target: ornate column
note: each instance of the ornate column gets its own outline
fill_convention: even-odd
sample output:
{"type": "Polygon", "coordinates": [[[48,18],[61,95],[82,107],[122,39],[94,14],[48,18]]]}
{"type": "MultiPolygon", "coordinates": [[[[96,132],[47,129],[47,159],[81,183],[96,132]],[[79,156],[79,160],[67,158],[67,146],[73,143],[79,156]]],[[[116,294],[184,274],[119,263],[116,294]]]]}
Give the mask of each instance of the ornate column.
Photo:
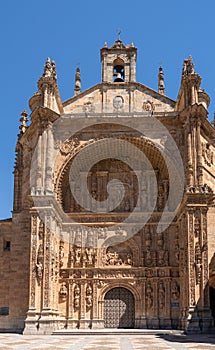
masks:
{"type": "Polygon", "coordinates": [[[31,247],[30,268],[30,279],[29,284],[30,282],[29,291],[29,308],[27,313],[27,317],[25,321],[25,328],[23,333],[26,334],[35,334],[37,331],[37,319],[38,319],[36,307],[36,273],[37,251],[37,235],[38,221],[38,217],[36,213],[33,213],[31,217],[31,247]]]}
{"type": "Polygon", "coordinates": [[[165,306],[166,314],[165,327],[166,327],[170,329],[171,327],[171,311],[170,307],[171,303],[171,296],[170,292],[171,286],[171,279],[169,278],[168,277],[165,284],[165,288],[166,292],[165,295],[166,299],[165,300],[165,306]]]}
{"type": "Polygon", "coordinates": [[[56,323],[57,319],[54,318],[59,314],[54,308],[53,299],[53,283],[51,275],[51,243],[52,245],[50,228],[51,226],[51,218],[48,213],[44,218],[45,227],[44,238],[44,267],[43,271],[42,292],[42,307],[41,316],[39,320],[38,333],[45,334],[50,334],[55,328],[56,323]]]}
{"type": "Polygon", "coordinates": [[[74,305],[73,288],[74,281],[72,278],[70,281],[69,279],[68,292],[68,313],[67,328],[75,328],[74,319],[74,305]]]}
{"type": "Polygon", "coordinates": [[[98,288],[98,282],[96,281],[94,281],[93,286],[93,301],[92,318],[92,327],[93,329],[104,328],[104,324],[103,320],[99,316],[99,310],[98,303],[99,305],[98,288]]]}
{"type": "Polygon", "coordinates": [[[188,186],[192,186],[194,185],[193,180],[193,173],[192,156],[192,147],[191,136],[191,132],[188,131],[187,134],[187,184],[188,186]]]}
{"type": "Polygon", "coordinates": [[[209,331],[212,324],[212,318],[210,313],[209,304],[208,281],[208,269],[207,246],[207,221],[206,217],[207,207],[194,207],[187,207],[186,211],[187,229],[187,235],[184,233],[184,267],[183,274],[181,277],[181,288],[182,320],[182,327],[188,332],[196,332],[209,331]]]}
{"type": "MultiPolygon", "coordinates": [[[[86,302],[85,298],[86,294],[86,284],[85,280],[82,280],[80,283],[81,288],[81,292],[80,309],[80,313],[79,328],[82,329],[87,328],[86,325],[85,314],[86,306],[86,302]]],[[[85,279],[85,276],[82,276],[82,278],[84,277],[85,279]]]]}
{"type": "Polygon", "coordinates": [[[53,192],[52,176],[53,164],[53,159],[54,143],[51,124],[50,126],[49,124],[47,131],[46,129],[46,160],[45,179],[45,193],[48,194],[52,194],[53,192]]]}
{"type": "Polygon", "coordinates": [[[146,307],[145,293],[146,287],[146,283],[145,279],[143,279],[141,285],[141,296],[142,296],[139,301],[139,306],[140,310],[139,310],[141,315],[140,319],[136,321],[135,327],[138,328],[143,328],[143,329],[147,328],[146,307]]]}
{"type": "Polygon", "coordinates": [[[153,315],[151,319],[152,324],[152,328],[158,329],[159,327],[159,321],[158,314],[159,316],[158,306],[159,308],[158,299],[158,281],[155,277],[152,282],[153,288],[153,301],[154,299],[153,306],[153,315]]]}
{"type": "Polygon", "coordinates": [[[207,226],[207,207],[202,207],[201,210],[201,236],[200,238],[202,257],[201,256],[202,261],[202,265],[201,272],[202,274],[200,292],[200,304],[198,308],[199,312],[200,322],[200,328],[202,332],[207,332],[211,330],[213,326],[214,322],[213,318],[212,317],[210,308],[209,291],[209,287],[208,283],[209,277],[208,251],[207,226]]]}
{"type": "Polygon", "coordinates": [[[196,125],[197,131],[196,130],[197,138],[197,171],[197,175],[198,185],[201,186],[203,185],[203,178],[202,161],[202,153],[201,136],[201,122],[199,119],[197,122],[197,127],[196,125]]]}
{"type": "Polygon", "coordinates": [[[36,195],[41,193],[42,187],[42,136],[44,135],[39,135],[37,144],[36,161],[35,159],[36,167],[35,185],[35,193],[36,195]]]}

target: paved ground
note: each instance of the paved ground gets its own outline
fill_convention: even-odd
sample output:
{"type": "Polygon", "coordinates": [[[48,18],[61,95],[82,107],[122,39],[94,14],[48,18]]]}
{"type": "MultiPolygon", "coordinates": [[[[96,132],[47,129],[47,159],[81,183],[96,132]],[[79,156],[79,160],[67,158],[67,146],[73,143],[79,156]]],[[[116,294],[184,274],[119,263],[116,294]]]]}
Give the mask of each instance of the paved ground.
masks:
{"type": "Polygon", "coordinates": [[[25,336],[18,334],[6,334],[0,333],[0,350],[23,350],[30,349],[45,350],[49,349],[92,350],[139,350],[143,349],[158,350],[170,350],[174,349],[178,350],[193,349],[197,350],[198,349],[204,350],[205,349],[215,349],[215,335],[192,335],[187,336],[178,334],[160,335],[151,334],[145,335],[92,335],[84,336],[86,335],[68,336],[58,336],[54,335],[48,336],[25,336]]]}

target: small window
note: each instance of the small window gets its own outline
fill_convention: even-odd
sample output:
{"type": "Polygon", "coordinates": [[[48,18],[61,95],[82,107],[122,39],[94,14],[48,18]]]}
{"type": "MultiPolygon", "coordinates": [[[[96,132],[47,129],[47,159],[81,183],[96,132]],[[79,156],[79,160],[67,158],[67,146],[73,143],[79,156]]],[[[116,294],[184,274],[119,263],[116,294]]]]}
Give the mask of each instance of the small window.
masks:
{"type": "Polygon", "coordinates": [[[8,240],[4,240],[3,250],[6,251],[10,251],[11,247],[11,242],[8,240]]]}
{"type": "Polygon", "coordinates": [[[0,307],[0,316],[5,316],[9,315],[9,307],[0,307]]]}

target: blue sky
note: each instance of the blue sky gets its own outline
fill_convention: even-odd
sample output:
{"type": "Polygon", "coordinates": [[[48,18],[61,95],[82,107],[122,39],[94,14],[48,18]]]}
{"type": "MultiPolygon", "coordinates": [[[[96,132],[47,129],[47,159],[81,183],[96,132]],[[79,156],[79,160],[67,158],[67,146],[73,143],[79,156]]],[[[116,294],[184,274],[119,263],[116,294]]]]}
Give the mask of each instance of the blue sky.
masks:
{"type": "Polygon", "coordinates": [[[25,107],[29,113],[28,100],[37,89],[37,81],[42,73],[45,60],[49,56],[56,61],[60,94],[63,101],[73,96],[75,68],[79,65],[81,69],[82,83],[82,90],[94,85],[101,81],[100,49],[106,40],[109,46],[116,40],[118,27],[122,30],[121,38],[126,44],[133,42],[138,49],[137,76],[138,81],[156,90],[157,82],[158,66],[162,64],[165,76],[166,95],[176,100],[180,83],[183,60],[191,54],[195,64],[195,68],[202,78],[202,86],[211,97],[211,103],[209,109],[209,118],[212,119],[215,108],[215,93],[214,89],[215,71],[215,28],[214,24],[215,0],[208,0],[172,1],[168,0],[158,1],[132,0],[104,1],[40,0],[35,1],[27,0],[9,0],[1,2],[0,20],[1,42],[0,68],[1,72],[1,130],[0,147],[1,151],[0,194],[1,201],[0,212],[0,218],[6,218],[11,216],[13,197],[13,170],[15,155],[15,147],[18,131],[20,114],[25,107]]]}

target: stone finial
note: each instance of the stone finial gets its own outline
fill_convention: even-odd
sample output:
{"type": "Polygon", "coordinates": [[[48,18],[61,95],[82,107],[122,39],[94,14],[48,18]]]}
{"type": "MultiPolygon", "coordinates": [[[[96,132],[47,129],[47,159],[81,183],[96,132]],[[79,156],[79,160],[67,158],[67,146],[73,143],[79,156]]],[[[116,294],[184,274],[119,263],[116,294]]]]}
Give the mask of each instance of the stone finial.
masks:
{"type": "Polygon", "coordinates": [[[48,57],[45,64],[44,69],[43,77],[48,78],[46,77],[53,78],[55,81],[57,78],[56,69],[56,65],[54,61],[51,62],[50,58],[48,57]]]}
{"type": "Polygon", "coordinates": [[[20,135],[23,135],[25,132],[27,128],[27,121],[28,121],[27,117],[28,115],[25,109],[24,109],[21,114],[20,123],[19,130],[20,128],[20,135]]]}
{"type": "Polygon", "coordinates": [[[158,92],[163,95],[165,95],[165,90],[164,77],[163,70],[161,66],[159,67],[158,80],[158,92]]]}
{"type": "Polygon", "coordinates": [[[183,66],[182,75],[185,76],[193,74],[195,74],[194,66],[192,58],[192,56],[189,56],[188,59],[185,59],[184,62],[183,66]]]}
{"type": "Polygon", "coordinates": [[[75,79],[75,83],[74,94],[75,96],[79,94],[81,90],[81,82],[80,69],[78,66],[76,69],[75,79]]]}

